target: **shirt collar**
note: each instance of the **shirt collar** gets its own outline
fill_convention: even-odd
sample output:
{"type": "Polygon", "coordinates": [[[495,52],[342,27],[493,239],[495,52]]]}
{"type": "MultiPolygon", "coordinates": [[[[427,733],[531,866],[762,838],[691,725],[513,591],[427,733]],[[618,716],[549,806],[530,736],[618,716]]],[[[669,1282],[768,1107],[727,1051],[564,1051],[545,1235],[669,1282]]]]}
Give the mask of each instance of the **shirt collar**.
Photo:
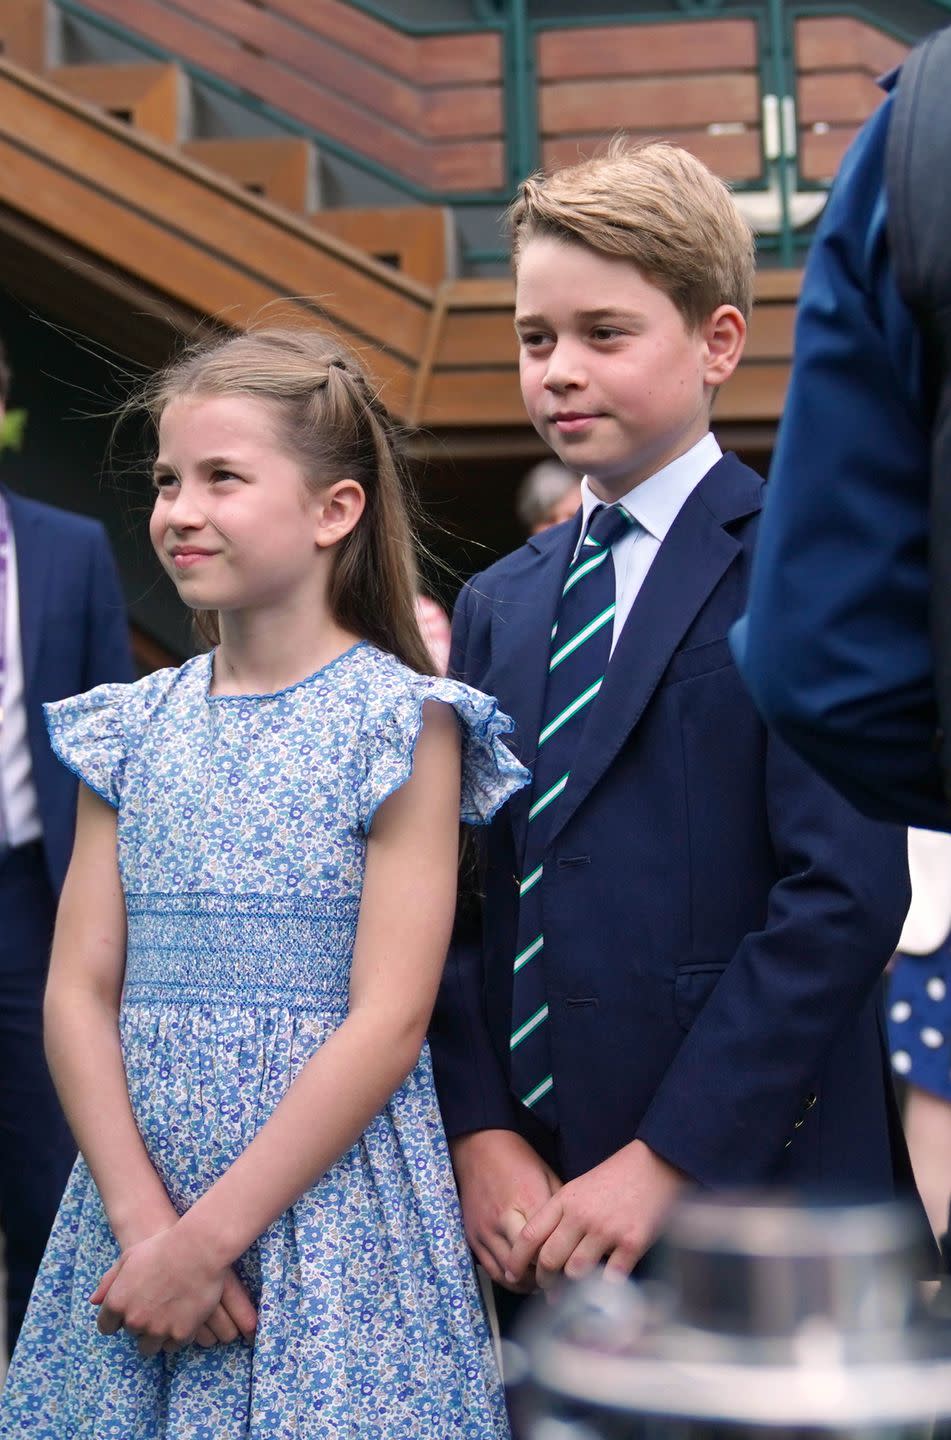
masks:
{"type": "MultiPolygon", "coordinates": [[[[694,446],[640,483],[618,500],[657,542],[662,542],[686,500],[703,477],[722,456],[720,446],[712,433],[708,432],[694,446]]],[[[604,503],[592,490],[585,476],[581,482],[582,522],[581,536],[585,534],[593,509],[604,503]]]]}

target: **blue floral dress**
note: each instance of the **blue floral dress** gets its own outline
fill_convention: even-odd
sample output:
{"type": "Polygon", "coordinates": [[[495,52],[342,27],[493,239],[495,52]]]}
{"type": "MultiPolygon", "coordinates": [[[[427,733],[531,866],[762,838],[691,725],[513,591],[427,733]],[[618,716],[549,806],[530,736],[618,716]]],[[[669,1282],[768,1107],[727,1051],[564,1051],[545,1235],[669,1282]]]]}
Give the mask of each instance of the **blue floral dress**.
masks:
{"type": "MultiPolygon", "coordinates": [[[[179,1210],[189,1207],[245,1148],[310,1056],[344,1018],[368,830],[379,803],[409,778],[426,699],[452,704],[463,732],[463,820],[484,822],[527,778],[499,737],[512,727],[493,700],[455,682],[421,677],[363,641],[308,679],[270,696],[210,696],[211,656],[203,656],[130,685],[108,685],[46,708],[53,745],[63,762],[118,810],[119,861],[128,916],[128,951],[120,1020],[121,1042],[133,1111],[152,1161],[179,1210]]],[[[501,1440],[508,1435],[502,1392],[461,1222],[426,1049],[411,1075],[346,1154],[256,1241],[237,1266],[259,1310],[256,1340],[142,1359],[129,1333],[102,1337],[88,1296],[119,1253],[86,1164],[78,1159],[58,1214],[0,1404],[0,1436],[26,1440],[239,1440],[501,1440]]]]}

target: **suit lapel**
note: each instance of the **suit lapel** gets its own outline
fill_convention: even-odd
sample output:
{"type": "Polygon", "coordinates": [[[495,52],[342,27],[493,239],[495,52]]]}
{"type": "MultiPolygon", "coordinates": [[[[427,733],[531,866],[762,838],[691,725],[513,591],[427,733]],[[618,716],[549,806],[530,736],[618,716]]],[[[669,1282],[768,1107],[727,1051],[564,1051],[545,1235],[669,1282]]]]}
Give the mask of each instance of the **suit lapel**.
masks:
{"type": "Polygon", "coordinates": [[[742,547],[723,527],[724,522],[754,511],[760,507],[759,479],[728,455],[712,469],[684,504],[657,553],[622,632],[582,737],[570,777],[552,820],[551,838],[556,836],[604,774],[641,717],[682,638],[742,547]]]}
{"type": "Polygon", "coordinates": [[[24,686],[29,690],[38,658],[43,621],[44,599],[47,592],[47,578],[52,560],[48,547],[41,544],[39,520],[29,504],[8,490],[4,490],[16,551],[18,586],[19,620],[24,686]]]}
{"type": "MultiPolygon", "coordinates": [[[[531,769],[534,765],[545,697],[551,648],[551,631],[554,624],[565,573],[580,532],[580,520],[530,539],[524,550],[525,563],[512,577],[507,592],[499,595],[494,608],[492,623],[492,686],[501,706],[517,721],[511,744],[516,756],[531,769]]],[[[531,801],[531,786],[517,793],[503,811],[511,821],[520,855],[531,801]]]]}

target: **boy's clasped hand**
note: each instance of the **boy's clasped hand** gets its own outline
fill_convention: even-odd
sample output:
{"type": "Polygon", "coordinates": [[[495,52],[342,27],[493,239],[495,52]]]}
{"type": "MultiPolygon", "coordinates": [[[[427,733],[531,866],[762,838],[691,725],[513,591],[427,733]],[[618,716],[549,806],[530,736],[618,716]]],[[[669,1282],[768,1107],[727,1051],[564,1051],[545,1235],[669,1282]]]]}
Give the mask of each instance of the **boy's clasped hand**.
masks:
{"type": "Polygon", "coordinates": [[[469,1243],[492,1280],[519,1294],[550,1287],[563,1275],[575,1280],[603,1262],[606,1274],[628,1276],[657,1236],[686,1178],[638,1139],[584,1174],[564,1185],[525,1140],[510,1130],[486,1130],[459,1137],[451,1147],[469,1243]]]}

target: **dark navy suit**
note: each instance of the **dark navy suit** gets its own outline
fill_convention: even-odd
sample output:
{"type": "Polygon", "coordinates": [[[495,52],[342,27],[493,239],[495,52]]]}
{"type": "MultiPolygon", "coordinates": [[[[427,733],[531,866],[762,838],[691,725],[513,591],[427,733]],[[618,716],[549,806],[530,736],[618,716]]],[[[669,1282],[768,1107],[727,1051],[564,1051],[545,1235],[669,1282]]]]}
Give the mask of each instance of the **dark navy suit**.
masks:
{"type": "Polygon", "coordinates": [[[21,646],[31,768],[43,830],[43,841],[11,851],[0,862],[0,1219],[6,1240],[8,1339],[15,1338],[75,1150],[54,1094],[43,1057],[41,1009],[56,900],[68,864],[75,827],[77,782],[51,754],[41,704],[78,693],[104,682],[131,680],[133,674],[125,607],[109,545],[101,524],[4,492],[16,547],[21,646]]]}
{"type": "MultiPolygon", "coordinates": [[[[544,960],[559,1127],[549,1158],[567,1179],[595,1165],[636,1137],[706,1186],[777,1183],[883,1197],[911,1184],[882,1033],[878,981],[896,943],[909,900],[904,831],[864,819],[764,728],[734,665],[726,634],[744,606],[763,486],[760,478],[729,454],[714,466],[687,500],[662,544],[621,633],[555,816],[543,874],[544,960]]],[[[520,865],[530,796],[526,789],[502,810],[484,836],[482,925],[458,926],[431,1034],[444,1119],[450,1136],[490,1126],[516,1129],[544,1150],[544,1138],[509,1094],[506,1061],[520,865]]],[[[460,598],[454,622],[453,668],[466,682],[495,695],[517,723],[512,746],[530,766],[539,729],[553,617],[580,521],[544,533],[470,582],[460,598]]]]}

